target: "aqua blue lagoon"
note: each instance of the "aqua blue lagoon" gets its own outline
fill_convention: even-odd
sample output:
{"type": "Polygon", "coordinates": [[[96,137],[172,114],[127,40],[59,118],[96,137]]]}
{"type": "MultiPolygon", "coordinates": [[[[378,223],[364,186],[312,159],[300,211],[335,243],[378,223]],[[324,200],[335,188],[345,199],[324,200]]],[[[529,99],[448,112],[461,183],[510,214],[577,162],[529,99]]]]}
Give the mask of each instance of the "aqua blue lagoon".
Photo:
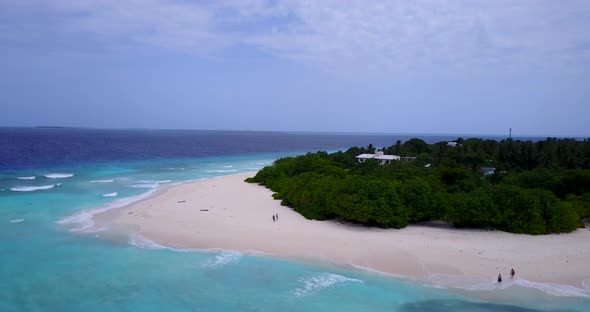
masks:
{"type": "MultiPolygon", "coordinates": [[[[543,291],[543,287],[504,286],[492,289],[444,288],[426,283],[322,263],[300,263],[259,255],[244,255],[230,250],[179,250],[132,238],[122,240],[104,239],[100,234],[72,230],[84,228],[90,220],[91,212],[98,208],[115,208],[164,186],[182,182],[255,171],[281,157],[319,150],[333,151],[361,145],[386,146],[413,136],[249,132],[61,129],[0,128],[0,311],[330,311],[590,311],[590,300],[585,290],[554,293],[543,291]]],[[[455,138],[445,136],[421,136],[429,143],[455,138]]]]}

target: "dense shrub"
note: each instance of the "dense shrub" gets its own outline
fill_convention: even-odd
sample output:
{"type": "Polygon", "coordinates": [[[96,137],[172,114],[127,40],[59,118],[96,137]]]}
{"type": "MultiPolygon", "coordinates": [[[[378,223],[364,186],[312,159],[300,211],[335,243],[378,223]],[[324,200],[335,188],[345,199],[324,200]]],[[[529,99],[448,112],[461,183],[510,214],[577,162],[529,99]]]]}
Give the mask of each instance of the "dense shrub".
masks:
{"type": "Polygon", "coordinates": [[[271,166],[265,167],[246,181],[263,185],[276,192],[272,195],[307,218],[322,220],[338,217],[348,221],[373,226],[403,228],[409,223],[433,220],[443,220],[459,227],[498,229],[516,233],[539,234],[569,232],[581,226],[581,218],[590,218],[590,144],[589,140],[551,139],[537,142],[505,140],[500,142],[479,139],[457,140],[459,146],[449,147],[445,142],[429,145],[418,139],[411,139],[403,144],[399,141],[385,148],[385,152],[406,155],[419,155],[415,162],[397,162],[383,166],[374,161],[356,164],[355,155],[376,151],[373,146],[357,147],[331,154],[321,152],[279,159],[271,166]],[[483,176],[481,166],[498,168],[494,174],[483,176]]]}

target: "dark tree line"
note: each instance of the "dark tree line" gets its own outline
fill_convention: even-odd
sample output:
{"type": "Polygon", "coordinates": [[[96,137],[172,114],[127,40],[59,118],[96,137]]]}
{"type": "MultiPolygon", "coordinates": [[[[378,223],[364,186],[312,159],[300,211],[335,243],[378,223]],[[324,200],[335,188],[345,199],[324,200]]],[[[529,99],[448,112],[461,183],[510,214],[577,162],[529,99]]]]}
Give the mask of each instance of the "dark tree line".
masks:
{"type": "Polygon", "coordinates": [[[411,223],[433,220],[443,220],[458,227],[488,228],[517,233],[539,234],[569,232],[583,225],[581,219],[590,217],[590,140],[550,139],[539,142],[507,140],[500,141],[476,139],[457,140],[457,147],[449,146],[446,141],[430,145],[419,139],[412,139],[403,143],[399,141],[391,146],[383,148],[386,154],[417,156],[413,162],[396,162],[383,166],[374,161],[357,164],[355,158],[358,154],[375,152],[375,147],[353,147],[344,152],[332,153],[320,152],[280,159],[270,166],[264,168],[247,181],[262,184],[274,191],[274,197],[282,200],[282,204],[292,207],[307,218],[321,220],[337,218],[373,226],[402,228],[411,223]],[[495,167],[495,173],[484,176],[481,167],[495,167]]]}

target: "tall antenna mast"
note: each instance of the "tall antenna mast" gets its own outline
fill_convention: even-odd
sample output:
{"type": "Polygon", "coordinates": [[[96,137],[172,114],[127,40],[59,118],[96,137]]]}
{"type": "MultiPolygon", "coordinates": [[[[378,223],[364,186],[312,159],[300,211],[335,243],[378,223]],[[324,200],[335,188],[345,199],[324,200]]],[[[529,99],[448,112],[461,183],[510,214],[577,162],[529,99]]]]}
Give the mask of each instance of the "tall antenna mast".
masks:
{"type": "Polygon", "coordinates": [[[512,128],[509,128],[509,139],[511,139],[511,136],[512,128]]]}

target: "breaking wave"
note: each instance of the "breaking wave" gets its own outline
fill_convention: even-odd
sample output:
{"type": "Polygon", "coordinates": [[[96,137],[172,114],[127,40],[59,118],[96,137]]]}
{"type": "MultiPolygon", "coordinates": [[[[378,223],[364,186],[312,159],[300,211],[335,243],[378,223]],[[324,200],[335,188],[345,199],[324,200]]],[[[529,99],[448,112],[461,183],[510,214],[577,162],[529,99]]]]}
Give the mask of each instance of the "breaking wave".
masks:
{"type": "Polygon", "coordinates": [[[377,270],[369,267],[353,264],[351,262],[350,266],[358,270],[369,273],[378,275],[391,277],[399,279],[408,279],[408,276],[401,275],[392,273],[389,273],[377,270]]]}
{"type": "Polygon", "coordinates": [[[129,187],[136,188],[148,188],[152,189],[156,188],[161,184],[173,182],[170,180],[153,181],[151,180],[140,180],[135,182],[137,182],[138,183],[129,185],[129,187]]]}
{"type": "Polygon", "coordinates": [[[43,175],[47,178],[52,179],[57,179],[70,178],[74,176],[74,174],[70,173],[50,173],[52,174],[47,174],[43,175]]]}
{"type": "Polygon", "coordinates": [[[216,170],[207,170],[208,173],[223,173],[236,172],[239,170],[235,169],[218,169],[216,170]]]}
{"type": "Polygon", "coordinates": [[[91,183],[110,183],[114,181],[113,179],[106,179],[104,180],[96,180],[88,181],[91,183]]]}
{"type": "Polygon", "coordinates": [[[224,250],[217,254],[216,254],[214,258],[209,260],[202,265],[203,268],[216,268],[227,265],[231,264],[236,263],[241,259],[242,255],[241,253],[234,251],[230,251],[224,250]]]}
{"type": "Polygon", "coordinates": [[[303,286],[296,289],[293,292],[296,297],[302,297],[310,295],[315,293],[321,290],[332,286],[337,284],[349,282],[358,282],[363,283],[363,281],[357,279],[349,278],[340,275],[329,273],[321,273],[307,278],[299,279],[303,286]]]}
{"type": "Polygon", "coordinates": [[[19,223],[24,221],[24,219],[14,219],[12,220],[8,221],[11,223],[19,223]]]}
{"type": "Polygon", "coordinates": [[[242,258],[242,254],[236,251],[213,248],[215,249],[200,249],[180,248],[176,248],[162,245],[147,238],[139,234],[135,233],[130,236],[128,240],[128,244],[142,249],[163,250],[163,249],[178,252],[190,252],[211,253],[215,253],[215,257],[211,258],[201,265],[202,268],[212,269],[231,264],[236,263],[242,258]]]}
{"type": "Polygon", "coordinates": [[[25,177],[17,177],[17,179],[22,180],[33,180],[37,178],[34,176],[27,176],[25,177]]]}
{"type": "Polygon", "coordinates": [[[60,184],[50,184],[52,185],[34,186],[19,186],[10,188],[11,191],[16,192],[31,192],[41,190],[46,190],[51,189],[60,184]]]}
{"type": "Polygon", "coordinates": [[[108,193],[101,195],[104,197],[115,197],[119,194],[116,192],[111,192],[113,193],[108,193]]]}
{"type": "Polygon", "coordinates": [[[134,234],[129,238],[128,243],[133,246],[146,249],[168,249],[168,247],[159,244],[142,236],[138,234],[134,234]]]}
{"type": "Polygon", "coordinates": [[[105,206],[93,209],[88,210],[84,210],[73,215],[67,217],[58,221],[59,224],[66,225],[70,231],[77,232],[96,232],[101,230],[93,228],[94,224],[93,217],[96,215],[109,210],[122,207],[150,196],[155,190],[154,189],[140,195],[132,197],[124,198],[115,201],[105,206]]]}
{"type": "Polygon", "coordinates": [[[494,278],[486,278],[470,276],[466,276],[447,274],[432,274],[428,280],[430,285],[439,288],[453,288],[471,291],[486,291],[501,290],[516,286],[527,288],[536,289],[551,295],[558,296],[575,296],[590,297],[590,289],[584,285],[584,289],[568,285],[536,282],[517,277],[513,279],[505,279],[502,283],[498,283],[494,278]]]}

